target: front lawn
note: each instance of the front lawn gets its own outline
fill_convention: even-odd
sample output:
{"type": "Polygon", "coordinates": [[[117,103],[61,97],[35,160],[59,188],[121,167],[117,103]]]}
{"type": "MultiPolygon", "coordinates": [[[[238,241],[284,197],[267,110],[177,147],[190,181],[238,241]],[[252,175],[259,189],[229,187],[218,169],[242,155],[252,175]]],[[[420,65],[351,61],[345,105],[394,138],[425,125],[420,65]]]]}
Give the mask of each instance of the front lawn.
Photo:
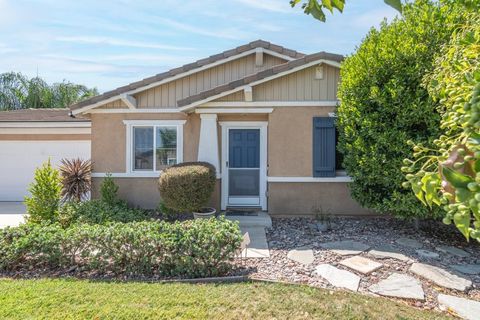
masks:
{"type": "Polygon", "coordinates": [[[17,280],[5,279],[0,281],[0,319],[253,319],[423,319],[443,319],[447,316],[431,311],[417,310],[406,305],[381,298],[374,298],[346,292],[338,292],[302,286],[262,283],[245,283],[212,285],[141,283],[96,282],[81,280],[17,280]]]}

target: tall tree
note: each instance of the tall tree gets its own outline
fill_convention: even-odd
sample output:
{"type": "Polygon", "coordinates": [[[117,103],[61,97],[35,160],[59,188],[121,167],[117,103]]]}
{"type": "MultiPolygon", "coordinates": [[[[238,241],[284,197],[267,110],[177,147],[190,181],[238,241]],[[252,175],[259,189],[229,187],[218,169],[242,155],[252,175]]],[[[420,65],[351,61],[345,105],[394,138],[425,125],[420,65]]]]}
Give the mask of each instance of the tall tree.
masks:
{"type": "Polygon", "coordinates": [[[97,88],[89,88],[83,85],[75,84],[65,80],[60,83],[55,83],[51,85],[47,84],[44,80],[39,77],[35,77],[30,79],[21,73],[10,72],[0,74],[0,110],[9,110],[31,108],[63,108],[77,102],[98,94],[97,88]]]}

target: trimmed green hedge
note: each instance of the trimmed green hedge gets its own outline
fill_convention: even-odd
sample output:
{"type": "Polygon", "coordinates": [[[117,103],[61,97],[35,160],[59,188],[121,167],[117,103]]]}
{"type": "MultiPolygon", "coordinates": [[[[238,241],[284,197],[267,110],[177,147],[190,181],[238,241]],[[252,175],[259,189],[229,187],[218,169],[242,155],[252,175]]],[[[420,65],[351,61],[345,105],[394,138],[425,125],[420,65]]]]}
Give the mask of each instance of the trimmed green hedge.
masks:
{"type": "Polygon", "coordinates": [[[66,270],[75,267],[79,271],[91,271],[98,275],[130,276],[195,277],[218,276],[228,272],[231,261],[240,245],[242,238],[237,224],[224,219],[201,219],[179,223],[149,222],[115,223],[104,225],[77,224],[65,229],[59,224],[34,224],[0,230],[0,270],[7,271],[40,270],[47,272],[66,270]]]}
{"type": "Polygon", "coordinates": [[[188,162],[169,167],[162,172],[159,179],[159,190],[164,205],[168,208],[182,213],[187,212],[197,212],[208,203],[214,190],[216,181],[216,173],[215,168],[211,164],[204,162],[188,162]]]}

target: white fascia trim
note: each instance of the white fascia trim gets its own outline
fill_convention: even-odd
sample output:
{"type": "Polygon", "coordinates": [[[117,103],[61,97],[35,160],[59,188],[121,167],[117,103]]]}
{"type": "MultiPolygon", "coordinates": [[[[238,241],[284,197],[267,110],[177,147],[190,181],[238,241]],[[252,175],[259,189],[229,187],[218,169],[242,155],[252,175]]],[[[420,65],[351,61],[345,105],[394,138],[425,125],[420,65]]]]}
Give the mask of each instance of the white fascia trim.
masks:
{"type": "Polygon", "coordinates": [[[184,112],[180,111],[176,108],[144,108],[140,109],[95,109],[86,111],[85,113],[96,114],[100,114],[127,113],[180,113],[185,114],[184,112]]]}
{"type": "Polygon", "coordinates": [[[50,122],[46,121],[36,122],[25,122],[17,121],[15,122],[0,122],[0,127],[3,128],[91,128],[91,122],[50,122]]]}
{"type": "MultiPolygon", "coordinates": [[[[159,178],[160,174],[160,172],[140,172],[136,171],[138,172],[126,173],[110,173],[111,176],[115,178],[159,178]]],[[[95,178],[102,178],[106,177],[108,173],[103,173],[95,172],[97,173],[92,173],[91,176],[95,178]]]]}
{"type": "Polygon", "coordinates": [[[195,113],[204,114],[215,114],[219,113],[230,114],[239,114],[237,113],[246,114],[263,114],[272,113],[274,109],[272,108],[206,108],[204,109],[197,109],[196,108],[195,113]]]}
{"type": "Polygon", "coordinates": [[[156,125],[160,126],[165,125],[183,125],[185,124],[187,120],[123,120],[123,123],[127,125],[143,126],[156,125]]]}
{"type": "Polygon", "coordinates": [[[51,128],[43,127],[22,127],[4,128],[0,127],[0,134],[59,134],[63,135],[68,134],[91,134],[91,128],[87,127],[74,128],[68,127],[55,127],[51,128]]]}
{"type": "Polygon", "coordinates": [[[236,128],[253,127],[257,127],[259,128],[268,126],[268,121],[220,121],[218,122],[220,126],[231,126],[236,128]]]}
{"type": "Polygon", "coordinates": [[[340,104],[338,100],[326,100],[322,101],[268,101],[246,102],[241,101],[237,102],[208,102],[203,104],[198,107],[200,108],[204,107],[208,108],[210,107],[217,108],[215,107],[229,108],[233,108],[237,107],[241,108],[252,107],[335,107],[340,104]]]}
{"type": "MultiPolygon", "coordinates": [[[[237,59],[251,54],[255,54],[256,49],[252,49],[244,52],[215,62],[210,64],[205,65],[201,67],[193,69],[159,81],[123,93],[127,95],[132,95],[139,92],[144,91],[149,89],[190,75],[199,72],[203,71],[208,69],[237,59]]],[[[72,114],[78,114],[97,107],[104,104],[120,99],[120,95],[115,95],[115,96],[81,108],[74,110],[72,110],[72,114]]],[[[279,57],[288,61],[297,60],[289,56],[277,53],[267,49],[263,49],[264,52],[276,57],[279,57]]]]}
{"type": "Polygon", "coordinates": [[[327,177],[323,178],[315,177],[270,177],[270,176],[266,178],[268,182],[277,183],[281,182],[288,183],[316,183],[324,183],[328,182],[332,183],[337,182],[346,183],[354,181],[351,177],[345,176],[327,177]]]}
{"type": "Polygon", "coordinates": [[[319,59],[311,62],[283,72],[253,82],[218,94],[192,103],[182,107],[178,110],[185,111],[191,109],[209,102],[245,89],[249,86],[253,87],[259,84],[270,81],[277,78],[293,73],[294,73],[312,66],[322,63],[328,64],[333,66],[340,67],[340,64],[337,62],[323,59],[319,59]]]}

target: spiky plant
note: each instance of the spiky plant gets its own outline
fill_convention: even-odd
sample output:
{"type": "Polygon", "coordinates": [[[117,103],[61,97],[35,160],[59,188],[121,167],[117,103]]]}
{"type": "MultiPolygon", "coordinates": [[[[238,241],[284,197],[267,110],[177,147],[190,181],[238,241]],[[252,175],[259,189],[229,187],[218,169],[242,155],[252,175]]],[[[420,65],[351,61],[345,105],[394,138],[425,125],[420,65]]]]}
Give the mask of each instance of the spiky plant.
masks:
{"type": "Polygon", "coordinates": [[[78,158],[74,159],[62,159],[61,161],[60,172],[62,180],[62,195],[66,200],[81,201],[91,189],[91,180],[92,162],[89,160],[85,160],[78,158]]]}

